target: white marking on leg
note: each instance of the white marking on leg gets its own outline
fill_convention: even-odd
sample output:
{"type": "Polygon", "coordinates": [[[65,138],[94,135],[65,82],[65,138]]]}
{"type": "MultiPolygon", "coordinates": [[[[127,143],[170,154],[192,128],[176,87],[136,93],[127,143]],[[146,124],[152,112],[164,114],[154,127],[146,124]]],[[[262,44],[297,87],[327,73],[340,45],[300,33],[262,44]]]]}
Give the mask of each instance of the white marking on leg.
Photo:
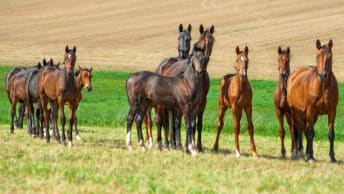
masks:
{"type": "Polygon", "coordinates": [[[193,156],[198,154],[196,150],[194,148],[193,144],[189,144],[188,146],[189,152],[190,150],[191,155],[193,155],[193,156]]]}
{"type": "Polygon", "coordinates": [[[82,138],[78,135],[76,135],[76,138],[79,142],[81,139],[82,138]]]}
{"type": "Polygon", "coordinates": [[[131,145],[131,132],[127,132],[126,139],[126,145],[129,146],[131,145]]]}
{"type": "Polygon", "coordinates": [[[46,130],[47,132],[46,128],[43,128],[44,136],[45,138],[47,135],[46,130]]]}
{"type": "Polygon", "coordinates": [[[69,141],[68,143],[68,147],[72,148],[71,147],[73,146],[72,141],[69,141]]]}
{"type": "Polygon", "coordinates": [[[240,150],[235,149],[235,155],[236,157],[240,157],[241,155],[239,151],[240,150]]]}
{"type": "Polygon", "coordinates": [[[151,137],[149,137],[149,148],[151,149],[153,146],[153,138],[151,137]]]}

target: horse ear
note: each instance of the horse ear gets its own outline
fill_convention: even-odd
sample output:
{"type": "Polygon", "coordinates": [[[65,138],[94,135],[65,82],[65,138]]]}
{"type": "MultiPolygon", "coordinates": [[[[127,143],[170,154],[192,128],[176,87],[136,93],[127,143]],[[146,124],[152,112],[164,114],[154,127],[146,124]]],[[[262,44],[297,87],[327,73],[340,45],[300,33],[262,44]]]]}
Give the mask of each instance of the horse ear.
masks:
{"type": "Polygon", "coordinates": [[[179,32],[180,34],[183,30],[183,25],[181,23],[179,26],[179,32]]]}
{"type": "Polygon", "coordinates": [[[246,45],[244,50],[246,55],[248,55],[249,51],[248,47],[246,45]]]}
{"type": "Polygon", "coordinates": [[[65,52],[66,54],[69,50],[69,48],[67,44],[65,48],[65,52]]]}
{"type": "Polygon", "coordinates": [[[212,25],[210,29],[210,31],[213,35],[214,31],[214,25],[212,25]]]}
{"type": "Polygon", "coordinates": [[[282,52],[282,50],[280,46],[278,48],[278,54],[281,54],[282,52]]]}
{"type": "Polygon", "coordinates": [[[204,28],[202,24],[201,23],[199,30],[200,33],[202,34],[204,32],[204,28]]]}
{"type": "Polygon", "coordinates": [[[235,50],[237,55],[239,55],[241,53],[240,50],[240,49],[238,45],[235,50]]]}
{"type": "Polygon", "coordinates": [[[330,38],[328,45],[329,49],[332,50],[333,44],[332,38],[331,40],[330,38]]]}
{"type": "Polygon", "coordinates": [[[46,66],[47,64],[47,62],[45,58],[43,58],[43,65],[46,66]]]}
{"type": "Polygon", "coordinates": [[[190,23],[188,26],[188,29],[187,29],[191,34],[192,27],[190,23]]]}
{"type": "Polygon", "coordinates": [[[50,60],[51,66],[53,63],[53,59],[51,57],[50,60]]]}
{"type": "Polygon", "coordinates": [[[93,70],[92,66],[89,71],[92,72],[93,70]]]}
{"type": "Polygon", "coordinates": [[[288,45],[287,50],[287,54],[290,55],[290,47],[288,45]]]}
{"type": "Polygon", "coordinates": [[[39,70],[42,66],[40,62],[39,63],[38,61],[37,67],[39,70]]]}
{"type": "Polygon", "coordinates": [[[319,39],[316,40],[316,45],[317,49],[321,49],[321,43],[319,39]]]}
{"type": "Polygon", "coordinates": [[[73,47],[73,52],[76,53],[76,46],[73,47]]]}

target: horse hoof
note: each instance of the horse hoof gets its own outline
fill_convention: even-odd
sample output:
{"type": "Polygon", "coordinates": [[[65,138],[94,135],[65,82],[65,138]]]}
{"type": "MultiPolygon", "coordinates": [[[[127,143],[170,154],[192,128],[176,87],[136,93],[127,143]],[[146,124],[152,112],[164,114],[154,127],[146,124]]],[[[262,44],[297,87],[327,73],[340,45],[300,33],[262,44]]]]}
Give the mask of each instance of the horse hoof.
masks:
{"type": "Polygon", "coordinates": [[[254,153],[252,154],[254,158],[259,158],[259,156],[256,152],[252,152],[254,153]]]}
{"type": "Polygon", "coordinates": [[[81,139],[82,138],[78,135],[76,135],[76,138],[79,142],[81,139]]]}
{"type": "Polygon", "coordinates": [[[240,157],[241,155],[239,151],[237,150],[235,150],[235,155],[236,157],[240,157]]]}
{"type": "Polygon", "coordinates": [[[133,151],[133,149],[131,145],[127,145],[127,147],[129,151],[133,151]]]}
{"type": "Polygon", "coordinates": [[[159,142],[157,146],[157,149],[160,151],[162,151],[162,144],[159,142]]]}
{"type": "Polygon", "coordinates": [[[197,150],[193,148],[192,144],[191,143],[188,147],[188,149],[191,155],[194,156],[198,154],[197,150]]]}
{"type": "Polygon", "coordinates": [[[68,142],[68,146],[69,148],[73,147],[73,145],[71,141],[68,142]]]}
{"type": "Polygon", "coordinates": [[[147,150],[145,146],[141,146],[142,150],[142,152],[146,152],[147,150]]]}

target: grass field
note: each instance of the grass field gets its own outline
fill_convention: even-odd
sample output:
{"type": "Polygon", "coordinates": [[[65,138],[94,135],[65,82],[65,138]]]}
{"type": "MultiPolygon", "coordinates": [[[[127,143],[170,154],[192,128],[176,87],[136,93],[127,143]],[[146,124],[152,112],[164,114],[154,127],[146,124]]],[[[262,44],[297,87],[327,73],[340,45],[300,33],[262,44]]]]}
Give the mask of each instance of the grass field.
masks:
{"type": "MultiPolygon", "coordinates": [[[[296,161],[280,158],[280,143],[278,135],[278,127],[273,108],[272,95],[276,82],[253,80],[251,82],[254,92],[253,119],[255,127],[255,137],[259,158],[252,157],[249,148],[249,140],[246,128],[246,121],[243,121],[240,139],[242,157],[238,158],[234,157],[234,138],[232,132],[232,121],[229,111],[226,116],[225,126],[220,141],[220,150],[217,154],[211,151],[215,138],[218,106],[217,102],[219,79],[211,79],[211,87],[208,97],[208,102],[204,119],[204,132],[203,137],[205,152],[194,157],[178,151],[165,151],[161,152],[155,149],[143,153],[137,143],[136,131],[133,127],[133,141],[134,151],[128,151],[125,146],[125,119],[128,107],[124,86],[126,79],[130,73],[102,71],[94,71],[93,88],[91,93],[84,92],[84,97],[78,109],[79,127],[83,141],[74,141],[74,147],[70,149],[64,146],[56,144],[54,140],[48,145],[42,140],[28,137],[25,129],[16,129],[14,135],[9,133],[9,102],[4,92],[0,93],[0,111],[4,113],[1,117],[0,134],[0,143],[3,147],[0,151],[0,193],[48,193],[163,193],[265,193],[338,193],[344,189],[343,177],[340,172],[343,168],[344,149],[343,116],[343,102],[338,107],[338,114],[335,127],[336,131],[335,150],[338,164],[330,164],[328,154],[329,144],[327,138],[326,117],[321,117],[316,126],[316,136],[314,145],[315,155],[317,162],[310,164],[302,160],[296,161]]],[[[0,78],[10,69],[6,66],[0,66],[0,78]]],[[[288,156],[290,145],[289,132],[287,131],[286,143],[288,156]]],[[[0,92],[5,90],[0,86],[0,92]]],[[[344,87],[341,83],[340,90],[344,87]]]]}
{"type": "MultiPolygon", "coordinates": [[[[280,159],[280,145],[277,122],[274,112],[272,97],[277,77],[277,46],[291,46],[291,68],[315,64],[315,40],[319,38],[324,45],[332,37],[334,44],[333,69],[339,81],[340,98],[343,99],[344,81],[344,25],[344,0],[324,1],[276,1],[264,0],[260,1],[248,0],[241,1],[209,0],[196,1],[188,0],[163,1],[151,0],[132,0],[124,1],[102,0],[93,1],[73,0],[48,1],[42,0],[0,1],[0,79],[4,80],[6,74],[11,67],[21,65],[32,66],[45,57],[61,61],[66,44],[77,46],[77,65],[94,68],[93,91],[85,94],[77,112],[82,141],[74,141],[74,147],[70,149],[53,141],[48,145],[42,140],[28,137],[25,129],[15,129],[15,135],[9,134],[9,105],[4,86],[0,85],[0,177],[0,193],[342,193],[344,189],[343,163],[344,159],[344,101],[340,100],[337,108],[335,150],[338,163],[334,164],[329,163],[326,117],[320,117],[315,127],[316,135],[314,145],[316,162],[311,164],[298,160],[280,159]],[[192,43],[198,40],[198,24],[215,25],[215,42],[208,69],[211,79],[211,85],[204,120],[204,142],[205,152],[194,157],[175,151],[160,152],[155,149],[143,152],[138,148],[135,128],[132,136],[134,151],[130,152],[125,147],[125,122],[128,106],[124,85],[131,72],[139,70],[154,70],[164,57],[177,55],[177,30],[179,23],[193,25],[192,43]],[[217,119],[219,79],[226,73],[233,73],[234,49],[238,44],[241,48],[248,44],[250,52],[249,76],[254,93],[253,106],[253,120],[255,127],[255,137],[259,158],[252,157],[249,148],[249,141],[245,119],[242,125],[240,139],[242,157],[236,158],[233,153],[232,120],[228,110],[218,153],[210,151],[215,140],[217,119]]],[[[286,137],[287,155],[291,154],[288,128],[286,137]]]]}

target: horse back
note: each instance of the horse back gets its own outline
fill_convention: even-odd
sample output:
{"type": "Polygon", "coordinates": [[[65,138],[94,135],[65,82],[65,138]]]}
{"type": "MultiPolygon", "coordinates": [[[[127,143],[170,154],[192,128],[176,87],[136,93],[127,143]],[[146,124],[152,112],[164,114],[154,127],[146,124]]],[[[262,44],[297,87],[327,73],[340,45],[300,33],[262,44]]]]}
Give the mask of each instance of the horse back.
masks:
{"type": "Polygon", "coordinates": [[[62,82],[60,78],[61,74],[61,70],[52,67],[48,67],[39,72],[38,79],[38,90],[40,94],[42,94],[46,95],[49,99],[54,100],[56,100],[59,95],[62,82]]]}
{"type": "Polygon", "coordinates": [[[176,76],[180,74],[185,71],[186,68],[188,63],[188,59],[173,58],[170,58],[166,59],[160,63],[156,71],[156,73],[162,75],[172,77],[176,76]]]}

